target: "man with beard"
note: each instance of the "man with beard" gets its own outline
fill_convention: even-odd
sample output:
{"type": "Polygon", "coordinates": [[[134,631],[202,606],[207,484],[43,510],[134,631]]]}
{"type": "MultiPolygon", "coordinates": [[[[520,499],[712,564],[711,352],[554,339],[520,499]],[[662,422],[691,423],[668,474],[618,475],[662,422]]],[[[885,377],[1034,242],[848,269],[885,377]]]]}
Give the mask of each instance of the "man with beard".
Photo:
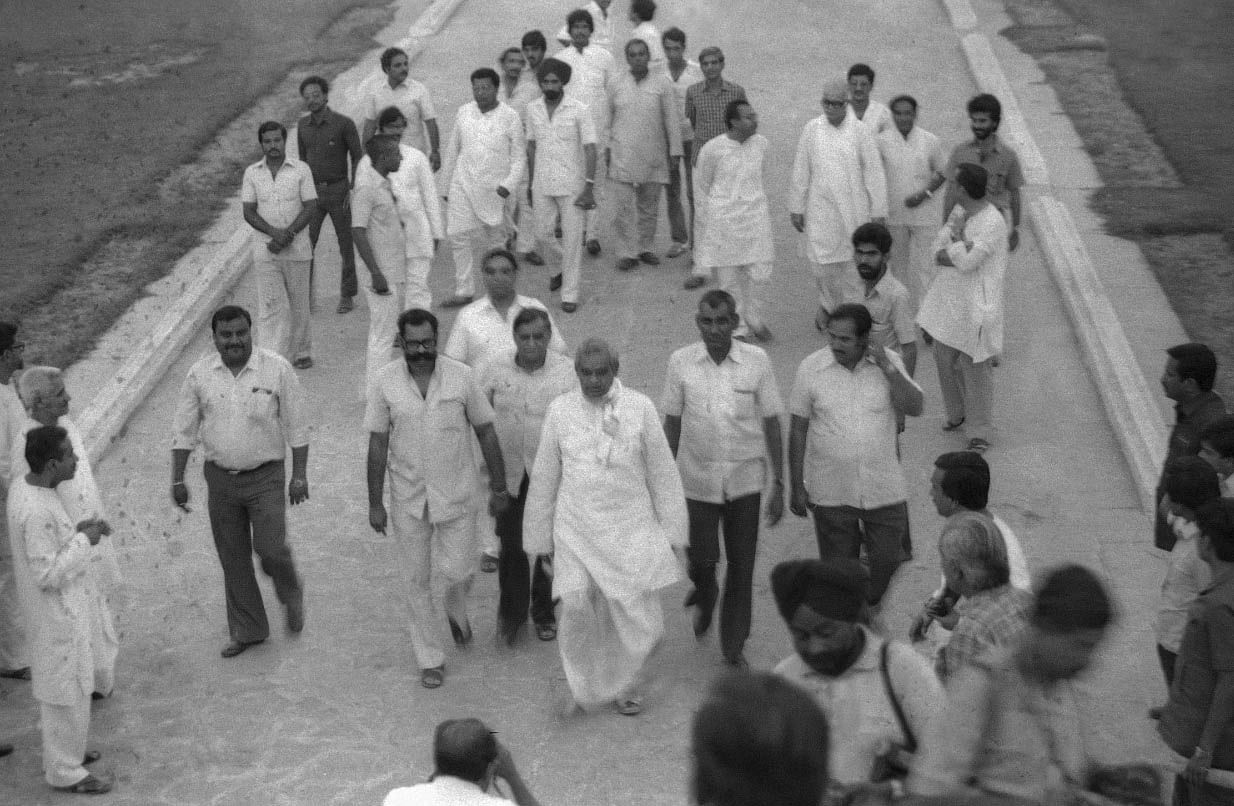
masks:
{"type": "Polygon", "coordinates": [[[28,638],[13,571],[13,556],[4,515],[4,504],[12,478],[12,450],[19,428],[25,420],[25,412],[16,394],[12,375],[23,367],[24,342],[18,341],[18,325],[7,321],[0,321],[0,677],[24,680],[30,679],[28,638]]]}
{"type": "Polygon", "coordinates": [[[545,57],[547,48],[547,42],[542,32],[538,30],[530,30],[521,37],[521,49],[526,60],[526,67],[535,75],[538,68],[545,57]]]}
{"type": "Polygon", "coordinates": [[[801,559],[780,563],[771,572],[771,586],[778,609],[789,630],[796,653],[778,664],[773,672],[808,691],[826,715],[830,733],[830,797],[853,796],[871,787],[872,771],[889,746],[913,749],[944,704],[943,691],[928,662],[908,646],[884,639],[867,627],[867,574],[858,560],[839,558],[825,561],[801,559]]]}
{"type": "Polygon", "coordinates": [[[502,454],[494,426],[494,413],[468,366],[437,353],[438,323],[435,316],[419,308],[402,312],[397,324],[403,359],[387,363],[370,389],[364,424],[368,432],[367,479],[370,527],[384,535],[388,521],[382,493],[388,468],[391,485],[391,510],[389,520],[402,561],[409,598],[411,644],[426,688],[442,686],[445,670],[440,618],[432,596],[432,577],[445,578],[444,608],[454,641],[460,648],[472,642],[472,629],[467,616],[466,596],[475,565],[473,506],[476,474],[468,430],[475,430],[491,481],[488,512],[495,516],[509,504],[502,454]]]}
{"type": "Polygon", "coordinates": [[[856,229],[851,237],[858,274],[862,282],[863,295],[845,301],[861,303],[870,314],[873,322],[870,334],[870,341],[899,353],[909,376],[914,376],[917,359],[916,330],[910,296],[905,286],[888,271],[889,256],[894,246],[891,234],[886,226],[876,223],[866,223],[856,229]]]}
{"type": "Polygon", "coordinates": [[[252,563],[253,552],[260,557],[262,570],[272,578],[277,597],[286,608],[286,627],[293,635],[302,632],[305,617],[303,587],[286,540],[286,510],[282,497],[287,447],[292,449],[292,472],[286,495],[293,506],[308,500],[307,465],[309,430],[302,387],[287,361],[269,350],[252,347],[250,314],[243,308],[230,305],[216,309],[210,322],[217,354],[200,359],[190,370],[181,389],[173,426],[171,497],[176,505],[188,513],[189,493],[184,476],[189,456],[199,439],[203,448],[210,523],[224,575],[230,641],[220,653],[226,658],[234,657],[269,637],[269,624],[252,563]]]}
{"type": "Polygon", "coordinates": [[[409,56],[402,48],[390,47],[381,53],[380,64],[384,76],[362,88],[359,108],[364,119],[361,139],[365,142],[376,132],[379,112],[393,105],[403,112],[408,124],[403,142],[425,154],[434,172],[441,167],[438,128],[432,99],[425,85],[409,77],[409,56]]]}
{"type": "Polygon", "coordinates": [[[959,166],[966,163],[979,164],[987,173],[986,198],[1006,217],[1010,211],[1008,246],[1013,252],[1019,244],[1018,228],[1021,218],[1021,188],[1025,183],[1018,157],[1014,150],[999,138],[997,133],[1001,120],[1001,104],[995,96],[984,93],[973,97],[967,104],[967,111],[974,139],[956,146],[949,159],[945,173],[949,181],[947,186],[942,219],[947,220],[959,200],[956,176],[959,166]]]}

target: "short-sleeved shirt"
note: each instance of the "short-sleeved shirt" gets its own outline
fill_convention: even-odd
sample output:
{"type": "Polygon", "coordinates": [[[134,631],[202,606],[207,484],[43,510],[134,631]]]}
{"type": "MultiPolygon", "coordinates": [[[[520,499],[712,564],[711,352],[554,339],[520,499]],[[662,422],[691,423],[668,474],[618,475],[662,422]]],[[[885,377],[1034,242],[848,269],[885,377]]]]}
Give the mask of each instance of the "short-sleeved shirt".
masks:
{"type": "Polygon", "coordinates": [[[687,90],[685,108],[687,117],[693,128],[694,136],[694,155],[709,140],[726,132],[727,125],[724,119],[725,110],[729,102],[737,100],[746,100],[746,92],[740,85],[721,79],[719,87],[715,89],[709,88],[705,80],[692,85],[687,90]]]}
{"type": "Polygon", "coordinates": [[[728,356],[718,364],[709,355],[705,345],[700,342],[678,349],[669,358],[661,407],[664,415],[681,417],[681,432],[677,455],[677,462],[687,499],[717,504],[762,491],[766,482],[766,445],[763,426],[764,418],[783,416],[784,407],[769,359],[760,347],[733,340],[728,356]]]}
{"type": "Polygon", "coordinates": [[[683,143],[692,141],[694,137],[694,132],[692,124],[686,113],[686,98],[689,88],[695,84],[705,80],[698,63],[692,60],[686,60],[684,69],[678,77],[674,79],[670,68],[666,64],[664,72],[673,87],[678,103],[678,107],[682,117],[682,132],[681,136],[683,143]]]}
{"type": "MultiPolygon", "coordinates": [[[[246,168],[242,178],[241,203],[256,203],[258,214],[270,225],[279,229],[289,227],[300,214],[306,202],[317,200],[314,178],[307,164],[287,156],[276,174],[272,175],[264,158],[246,168]]],[[[307,227],[295,235],[290,244],[275,255],[280,258],[291,260],[309,260],[313,255],[307,227]]],[[[254,257],[263,258],[270,254],[266,247],[272,238],[264,235],[254,243],[254,257]]]]}
{"type": "Polygon", "coordinates": [[[427,154],[431,153],[425,130],[425,122],[437,119],[430,92],[425,85],[411,78],[406,79],[396,87],[391,88],[387,77],[383,75],[369,84],[364,91],[364,95],[359,107],[365,119],[376,121],[381,111],[388,107],[395,106],[405,115],[407,126],[401,141],[427,154]]]}
{"type": "Polygon", "coordinates": [[[960,669],[994,647],[1010,645],[1022,632],[1027,625],[1033,600],[1031,594],[1008,584],[963,597],[956,606],[955,611],[959,618],[949,640],[936,657],[936,671],[940,679],[947,681],[960,669]]]}
{"type": "Polygon", "coordinates": [[[439,354],[426,396],[422,395],[404,360],[400,358],[383,367],[369,390],[364,425],[368,432],[389,434],[388,472],[391,496],[418,518],[435,523],[447,522],[468,513],[475,489],[476,472],[469,430],[493,422],[494,414],[470,367],[439,354]]]}
{"type": "Polygon", "coordinates": [[[340,183],[351,180],[348,157],[352,160],[350,166],[352,170],[364,155],[355,124],[352,119],[326,107],[319,112],[301,116],[297,126],[297,140],[301,160],[308,165],[317,183],[340,183]]]}
{"type": "Polygon", "coordinates": [[[865,306],[871,315],[873,322],[870,334],[870,341],[891,350],[900,351],[903,345],[916,343],[916,324],[910,295],[905,286],[888,271],[871,290],[867,290],[864,281],[860,285],[863,295],[862,299],[852,300],[865,306]]]}
{"type": "Polygon", "coordinates": [[[526,124],[527,141],[536,143],[534,173],[531,180],[536,193],[549,196],[575,195],[581,191],[585,178],[584,145],[595,145],[597,141],[595,122],[585,104],[575,98],[563,97],[550,118],[544,98],[533,100],[527,107],[526,124]]]}
{"type": "Polygon", "coordinates": [[[393,194],[390,176],[384,177],[372,168],[371,164],[361,167],[366,175],[365,182],[357,181],[352,200],[352,227],[365,229],[367,237],[381,272],[386,275],[388,281],[394,283],[405,281],[406,254],[407,250],[404,225],[401,220],[396,199],[393,194]]]}
{"type": "MultiPolygon", "coordinates": [[[[504,316],[494,307],[490,298],[486,295],[461,308],[443,352],[454,359],[477,369],[487,360],[514,347],[513,322],[520,312],[528,307],[548,311],[543,303],[536,298],[517,295],[504,316]]],[[[560,332],[550,314],[551,335],[549,349],[564,354],[567,348],[560,332]]]]}
{"type": "MultiPolygon", "coordinates": [[[[792,415],[808,419],[809,426],[804,464],[804,482],[812,506],[851,506],[860,509],[873,509],[904,501],[906,493],[903,471],[896,453],[896,413],[891,401],[890,383],[879,367],[867,358],[861,359],[851,371],[837,362],[830,348],[824,348],[808,356],[799,366],[789,399],[789,410],[792,415]]],[[[901,358],[894,352],[887,352],[887,358],[910,383],[901,358]]]]}
{"type": "Polygon", "coordinates": [[[382,806],[509,806],[510,801],[484,792],[478,784],[448,775],[437,775],[431,781],[409,787],[402,787],[391,790],[382,802],[382,806]]]}
{"type": "Polygon", "coordinates": [[[206,460],[228,470],[250,470],[272,461],[284,461],[287,446],[302,447],[309,443],[309,431],[302,388],[292,366],[278,354],[262,348],[253,348],[249,361],[238,375],[233,375],[217,353],[202,358],[193,365],[181,387],[174,418],[172,449],[192,450],[200,438],[206,460]]]}
{"type": "Polygon", "coordinates": [[[939,137],[915,125],[906,137],[893,125],[877,135],[876,140],[882,160],[888,188],[888,225],[893,226],[938,226],[942,218],[942,193],[936,193],[913,208],[906,207],[905,199],[926,189],[935,175],[946,175],[947,161],[939,137]]]}
{"type": "Polygon", "coordinates": [[[954,182],[956,170],[961,163],[972,163],[981,165],[987,172],[987,189],[986,198],[1001,211],[1007,211],[1010,205],[1010,192],[1022,187],[1025,183],[1018,157],[1015,151],[995,134],[991,134],[988,139],[992,144],[988,153],[983,155],[977,139],[956,146],[952,153],[945,172],[948,180],[954,182]]]}

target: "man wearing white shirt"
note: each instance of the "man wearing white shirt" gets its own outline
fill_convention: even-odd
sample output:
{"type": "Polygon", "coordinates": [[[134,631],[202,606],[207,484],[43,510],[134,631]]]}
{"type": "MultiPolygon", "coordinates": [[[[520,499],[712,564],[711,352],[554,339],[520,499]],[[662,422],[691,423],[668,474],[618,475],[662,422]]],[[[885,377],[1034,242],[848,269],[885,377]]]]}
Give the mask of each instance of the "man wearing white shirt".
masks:
{"type": "Polygon", "coordinates": [[[629,15],[630,22],[635,24],[630,37],[640,39],[647,43],[650,56],[649,69],[655,73],[662,72],[666,66],[666,57],[662,45],[661,36],[652,21],[656,11],[656,3],[652,0],[631,0],[629,15]]]}
{"type": "Polygon", "coordinates": [[[521,121],[517,112],[497,98],[501,80],[492,68],[479,68],[472,73],[470,79],[474,101],[459,108],[446,150],[446,158],[441,185],[447,189],[447,229],[452,245],[455,267],[455,290],[453,295],[441,304],[446,307],[458,307],[471,302],[475,294],[475,267],[478,254],[503,244],[506,236],[504,222],[506,201],[522,182],[526,166],[525,140],[521,121]]]}
{"type": "Polygon", "coordinates": [[[682,158],[681,165],[674,161],[670,161],[669,183],[666,190],[666,195],[672,243],[666,254],[670,258],[676,257],[688,250],[693,240],[694,216],[693,164],[694,160],[693,148],[694,130],[686,111],[686,101],[689,88],[693,85],[704,81],[704,76],[697,61],[685,59],[686,35],[680,28],[672,27],[664,32],[662,43],[666,59],[666,73],[673,87],[681,114],[682,158]],[[688,202],[688,221],[682,207],[683,169],[685,179],[684,186],[688,202]]]}
{"type": "Polygon", "coordinates": [[[787,203],[793,228],[804,235],[804,253],[815,277],[819,292],[819,308],[815,325],[822,330],[831,311],[844,300],[853,298],[858,291],[858,276],[854,266],[851,234],[861,224],[871,221],[884,222],[887,207],[885,176],[875,140],[869,129],[848,110],[848,86],[843,80],[831,80],[824,85],[822,101],[824,113],[806,124],[800,137],[793,166],[787,203]]]}
{"type": "Polygon", "coordinates": [[[896,446],[897,415],[919,416],[923,407],[922,389],[910,378],[899,355],[869,341],[872,318],[862,304],[844,303],[834,310],[826,326],[830,346],[808,356],[799,366],[788,402],[791,415],[789,458],[792,512],[802,518],[812,512],[821,559],[859,556],[863,542],[870,562],[869,603],[878,604],[903,558],[902,548],[909,526],[905,481],[896,446]]]}
{"type": "Polygon", "coordinates": [[[310,270],[312,248],[307,229],[314,214],[317,197],[314,181],[308,165],[286,154],[286,128],[276,121],[267,121],[258,127],[258,139],[264,155],[262,160],[247,167],[242,178],[241,198],[244,220],[269,240],[254,239],[253,257],[258,289],[258,333],[260,345],[279,353],[297,368],[306,369],[312,366],[310,324],[310,270]]]}
{"type": "Polygon", "coordinates": [[[892,126],[892,118],[888,107],[870,98],[875,78],[874,70],[865,63],[857,63],[851,66],[847,74],[848,95],[849,105],[856,118],[868,127],[872,135],[876,136],[892,126]]]}
{"type": "MultiPolygon", "coordinates": [[[[526,57],[520,47],[508,47],[502,54],[498,61],[501,72],[501,84],[499,99],[517,112],[526,134],[526,111],[529,104],[542,94],[533,70],[528,74],[526,57]]],[[[528,175],[525,174],[518,188],[507,201],[507,214],[516,234],[515,251],[525,262],[535,266],[544,265],[541,256],[535,252],[534,215],[529,205],[528,184],[528,175]]]]}
{"type": "Polygon", "coordinates": [[[937,193],[945,183],[946,156],[937,137],[916,125],[917,102],[911,95],[899,95],[890,104],[894,125],[876,136],[888,184],[888,227],[895,247],[891,254],[892,272],[910,289],[913,310],[917,311],[934,275],[934,261],[930,249],[941,217],[942,199],[937,193]]]}
{"type": "Polygon", "coordinates": [[[935,358],[946,416],[945,431],[954,431],[962,427],[969,438],[969,450],[984,451],[989,448],[993,427],[993,360],[1001,353],[1003,341],[1003,288],[1009,248],[1007,222],[999,210],[985,199],[987,172],[979,164],[961,163],[955,174],[957,205],[933,243],[939,269],[923,301],[917,320],[919,326],[933,338],[935,358]]]}
{"type": "Polygon", "coordinates": [[[363,120],[361,139],[365,142],[376,131],[378,114],[386,107],[395,106],[401,110],[409,123],[404,141],[427,156],[434,172],[440,168],[439,135],[433,102],[425,85],[409,77],[409,56],[402,48],[392,47],[384,50],[379,60],[384,77],[370,82],[361,89],[362,95],[359,106],[363,120]]]}
{"type": "Polygon", "coordinates": [[[732,101],[726,109],[728,134],[711,140],[703,146],[694,173],[699,212],[695,261],[697,267],[717,272],[721,288],[733,296],[736,301],[740,324],[735,334],[738,339],[755,338],[761,341],[771,340],[771,333],[763,318],[766,290],[770,280],[773,262],[770,215],[764,184],[763,167],[768,141],[757,132],[758,116],[746,101],[732,101]]]}
{"type": "Polygon", "coordinates": [[[585,214],[595,208],[596,136],[594,121],[587,107],[575,98],[565,96],[564,89],[572,78],[572,69],[565,62],[552,58],[542,62],[536,73],[544,96],[529,103],[527,115],[528,170],[538,239],[551,259],[555,251],[558,270],[549,287],[560,284],[562,311],[572,313],[578,308],[585,214]],[[559,247],[553,233],[559,219],[563,238],[559,247]]]}

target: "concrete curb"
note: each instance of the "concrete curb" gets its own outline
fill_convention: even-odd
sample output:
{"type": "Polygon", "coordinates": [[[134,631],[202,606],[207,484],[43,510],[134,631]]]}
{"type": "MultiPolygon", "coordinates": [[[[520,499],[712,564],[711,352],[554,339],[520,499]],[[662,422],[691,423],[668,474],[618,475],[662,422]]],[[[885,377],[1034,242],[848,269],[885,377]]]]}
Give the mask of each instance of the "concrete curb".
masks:
{"type": "Polygon", "coordinates": [[[1003,105],[1003,125],[1000,134],[1018,151],[1027,181],[1040,192],[1025,205],[1029,220],[1078,338],[1081,351],[1130,470],[1144,512],[1154,511],[1156,486],[1169,431],[1104,286],[1097,273],[1069,210],[1052,195],[1053,183],[1043,156],[1029,130],[1014,92],[985,34],[972,31],[978,20],[968,0],[942,0],[954,26],[961,35],[961,44],[975,81],[982,90],[997,95],[1003,105]]]}

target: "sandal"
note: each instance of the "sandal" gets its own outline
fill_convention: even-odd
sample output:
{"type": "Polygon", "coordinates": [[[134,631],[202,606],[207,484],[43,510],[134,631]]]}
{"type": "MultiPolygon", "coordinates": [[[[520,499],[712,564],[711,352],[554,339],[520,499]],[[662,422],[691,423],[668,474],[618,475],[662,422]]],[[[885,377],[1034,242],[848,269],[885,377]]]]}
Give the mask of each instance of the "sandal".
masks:
{"type": "Polygon", "coordinates": [[[544,641],[551,641],[556,639],[557,635],[557,626],[550,624],[541,624],[535,626],[536,635],[539,640],[544,641]]]}
{"type": "Polygon", "coordinates": [[[631,696],[617,700],[615,704],[620,714],[628,716],[634,716],[640,714],[643,708],[642,698],[631,696]]]}
{"type": "Polygon", "coordinates": [[[112,790],[112,782],[102,779],[89,773],[86,777],[72,785],[64,787],[52,787],[57,791],[76,794],[103,794],[112,790]]]}
{"type": "Polygon", "coordinates": [[[498,571],[499,563],[498,558],[488,553],[483,553],[481,558],[480,567],[481,571],[485,573],[492,573],[498,571]]]}
{"type": "Polygon", "coordinates": [[[31,668],[28,666],[17,669],[10,669],[0,670],[0,678],[30,681],[32,677],[31,668]]]}
{"type": "Polygon", "coordinates": [[[448,621],[452,637],[457,647],[464,648],[470,644],[473,638],[473,632],[468,621],[465,632],[453,618],[448,617],[448,621]]]}
{"type": "Polygon", "coordinates": [[[421,683],[424,688],[433,689],[440,687],[444,681],[444,666],[423,669],[421,673],[421,683]]]}
{"type": "Polygon", "coordinates": [[[961,417],[958,421],[953,422],[949,421],[942,427],[942,431],[950,433],[959,430],[965,423],[965,417],[961,417]]]}
{"type": "Polygon", "coordinates": [[[95,750],[87,750],[83,758],[82,765],[88,765],[98,761],[102,756],[102,752],[95,750]]]}

